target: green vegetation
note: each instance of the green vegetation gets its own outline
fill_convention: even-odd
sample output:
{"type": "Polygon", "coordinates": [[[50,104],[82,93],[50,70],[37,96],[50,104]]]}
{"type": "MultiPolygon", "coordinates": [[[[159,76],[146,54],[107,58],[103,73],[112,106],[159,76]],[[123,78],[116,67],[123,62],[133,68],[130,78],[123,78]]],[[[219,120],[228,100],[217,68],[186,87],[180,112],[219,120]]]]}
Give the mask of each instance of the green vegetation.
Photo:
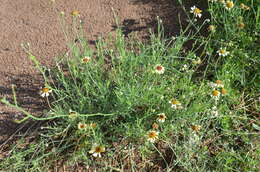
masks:
{"type": "MultiPolygon", "coordinates": [[[[163,34],[163,29],[158,19],[158,34],[151,33],[150,42],[145,44],[132,38],[126,41],[119,28],[116,37],[106,41],[99,39],[95,51],[89,47],[79,31],[75,33],[79,38],[77,43],[70,44],[70,52],[58,59],[56,67],[46,73],[26,46],[25,48],[30,57],[44,76],[45,85],[40,94],[48,101],[50,111],[43,117],[37,117],[25,112],[26,117],[18,122],[22,122],[29,119],[50,121],[40,129],[38,138],[23,147],[26,139],[20,140],[18,144],[12,146],[11,154],[0,162],[0,169],[14,171],[47,171],[61,166],[106,171],[118,171],[126,169],[134,171],[150,171],[154,170],[173,171],[256,171],[259,167],[259,144],[256,137],[259,136],[260,124],[257,120],[259,113],[259,52],[260,10],[259,3],[253,0],[249,2],[235,1],[232,7],[231,1],[222,2],[211,0],[208,6],[210,21],[204,18],[204,11],[199,10],[198,6],[193,8],[192,14],[188,9],[189,25],[176,37],[166,38],[163,34]],[[192,42],[192,48],[185,48],[187,42],[192,42]],[[202,30],[207,30],[207,36],[201,36],[202,30]]],[[[3,98],[2,103],[19,108],[17,104],[11,104],[3,98]]],[[[73,12],[74,17],[76,25],[77,19],[73,12]]]]}

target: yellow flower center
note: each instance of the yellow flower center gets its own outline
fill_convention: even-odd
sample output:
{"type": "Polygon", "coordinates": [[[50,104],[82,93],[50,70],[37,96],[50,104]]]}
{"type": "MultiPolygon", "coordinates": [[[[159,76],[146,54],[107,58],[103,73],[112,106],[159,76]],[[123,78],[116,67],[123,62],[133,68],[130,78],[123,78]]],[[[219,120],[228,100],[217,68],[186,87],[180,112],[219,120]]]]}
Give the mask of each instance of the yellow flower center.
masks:
{"type": "Polygon", "coordinates": [[[195,8],[194,11],[195,14],[199,14],[203,11],[198,8],[195,8]]]}
{"type": "Polygon", "coordinates": [[[212,90],[212,95],[215,96],[219,96],[220,92],[218,90],[214,90],[213,92],[212,90]]]}
{"type": "Polygon", "coordinates": [[[232,1],[227,1],[226,3],[226,7],[229,8],[233,8],[234,4],[232,1]]]}
{"type": "Polygon", "coordinates": [[[84,124],[79,124],[79,128],[82,129],[84,129],[86,125],[84,124]]]}
{"type": "Polygon", "coordinates": [[[201,126],[193,125],[192,127],[191,125],[192,130],[193,130],[197,132],[201,129],[201,126]]]}
{"type": "Polygon", "coordinates": [[[171,104],[175,105],[179,105],[181,103],[177,100],[173,100],[172,99],[171,104]]]}
{"type": "Polygon", "coordinates": [[[149,132],[148,136],[149,138],[153,138],[157,137],[157,133],[154,131],[150,131],[152,132],[149,132]]]}
{"type": "Polygon", "coordinates": [[[90,60],[90,58],[88,57],[84,57],[82,60],[83,63],[88,63],[90,60]]]}
{"type": "Polygon", "coordinates": [[[48,93],[49,91],[49,89],[45,87],[45,88],[42,89],[43,94],[44,93],[48,93]]]}
{"type": "Polygon", "coordinates": [[[95,152],[97,153],[101,153],[105,151],[103,146],[98,146],[96,147],[95,148],[95,152]]]}
{"type": "Polygon", "coordinates": [[[223,49],[220,49],[219,52],[221,54],[225,54],[227,52],[223,49]]]}

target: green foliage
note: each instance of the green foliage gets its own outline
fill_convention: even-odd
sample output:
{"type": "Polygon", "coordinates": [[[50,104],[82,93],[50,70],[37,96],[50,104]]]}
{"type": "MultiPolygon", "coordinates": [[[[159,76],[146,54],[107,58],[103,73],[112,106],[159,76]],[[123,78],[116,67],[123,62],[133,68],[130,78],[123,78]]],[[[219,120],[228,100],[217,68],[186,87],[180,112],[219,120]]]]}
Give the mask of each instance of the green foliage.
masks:
{"type": "MultiPolygon", "coordinates": [[[[36,144],[30,144],[27,148],[21,149],[14,147],[10,156],[0,163],[0,168],[20,171],[27,169],[31,171],[42,171],[53,168],[57,163],[62,161],[68,167],[79,166],[90,166],[91,170],[97,169],[110,170],[130,169],[134,171],[142,170],[149,171],[155,169],[159,165],[162,170],[175,171],[237,171],[256,171],[259,154],[259,150],[255,141],[259,132],[259,124],[255,115],[259,106],[255,96],[259,78],[257,73],[258,57],[259,25],[254,22],[259,20],[259,9],[254,6],[255,1],[245,2],[252,9],[244,12],[236,1],[234,9],[227,10],[218,2],[209,2],[209,11],[211,18],[210,22],[204,21],[199,25],[193,16],[188,19],[190,23],[176,38],[163,38],[163,29],[158,21],[158,35],[151,34],[150,42],[145,44],[130,38],[127,42],[119,28],[116,37],[106,41],[101,39],[97,42],[95,50],[90,49],[85,39],[79,36],[79,42],[68,44],[71,51],[59,59],[55,68],[51,69],[48,76],[45,76],[45,86],[52,90],[50,98],[46,98],[51,109],[43,118],[35,117],[19,107],[2,98],[2,102],[10,106],[17,108],[27,116],[22,121],[29,119],[38,120],[51,120],[41,128],[36,144]],[[93,158],[91,151],[94,144],[105,148],[101,158],[93,158]],[[217,28],[207,36],[200,36],[201,29],[211,24],[217,28]],[[154,143],[148,140],[150,131],[158,132],[158,138],[154,137],[154,143]],[[225,56],[217,55],[221,47],[230,53],[225,56]],[[160,122],[157,116],[163,112],[166,116],[165,122],[160,122]],[[187,52],[185,45],[189,41],[194,42],[187,52]],[[246,27],[237,29],[239,22],[244,22],[246,27]]],[[[44,72],[37,60],[30,52],[30,57],[42,73],[44,72]]]]}

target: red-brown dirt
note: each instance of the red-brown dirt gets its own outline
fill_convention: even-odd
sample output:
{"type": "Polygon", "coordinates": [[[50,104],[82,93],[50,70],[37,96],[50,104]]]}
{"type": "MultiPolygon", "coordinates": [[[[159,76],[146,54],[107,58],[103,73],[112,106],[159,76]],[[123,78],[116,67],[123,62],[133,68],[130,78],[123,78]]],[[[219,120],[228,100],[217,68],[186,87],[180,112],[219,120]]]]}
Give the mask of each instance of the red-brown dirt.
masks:
{"type": "MultiPolygon", "coordinates": [[[[77,0],[57,0],[53,3],[49,0],[19,0],[14,1],[6,0],[1,0],[0,7],[0,98],[5,97],[9,100],[12,100],[12,92],[11,85],[14,84],[16,91],[19,105],[26,110],[35,114],[41,114],[47,106],[43,99],[40,98],[38,91],[43,83],[42,79],[38,71],[36,70],[24,51],[21,47],[21,43],[30,43],[31,51],[40,61],[43,65],[48,66],[52,65],[55,57],[67,51],[65,38],[59,20],[60,11],[64,11],[67,23],[70,25],[72,18],[70,14],[72,10],[77,10],[81,13],[79,18],[83,21],[84,29],[87,38],[92,45],[98,36],[105,36],[111,32],[115,32],[115,25],[114,13],[119,17],[119,21],[126,36],[130,33],[138,33],[142,36],[147,35],[148,28],[153,28],[156,24],[156,17],[160,16],[163,20],[166,27],[166,32],[170,34],[176,34],[178,30],[178,14],[180,10],[172,0],[77,0]]],[[[1,144],[4,143],[11,134],[20,132],[19,128],[24,126],[11,122],[24,114],[4,105],[0,103],[0,151],[1,149],[1,144]]]]}

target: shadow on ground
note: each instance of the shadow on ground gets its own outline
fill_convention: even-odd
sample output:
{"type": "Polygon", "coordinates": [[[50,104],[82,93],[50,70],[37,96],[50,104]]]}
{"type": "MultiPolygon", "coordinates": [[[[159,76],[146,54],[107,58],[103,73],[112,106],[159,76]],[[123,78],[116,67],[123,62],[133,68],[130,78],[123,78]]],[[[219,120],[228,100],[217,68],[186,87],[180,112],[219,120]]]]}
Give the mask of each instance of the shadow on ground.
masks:
{"type": "MultiPolygon", "coordinates": [[[[20,75],[14,75],[10,73],[3,73],[2,76],[8,79],[5,86],[0,86],[0,98],[5,97],[10,103],[14,103],[13,93],[11,85],[14,85],[17,100],[19,107],[21,107],[25,110],[37,116],[42,115],[43,111],[48,107],[44,99],[41,99],[39,92],[40,87],[43,82],[41,76],[34,76],[22,74],[20,75]]],[[[10,135],[16,134],[22,135],[37,128],[39,124],[38,122],[29,122],[21,124],[17,124],[14,120],[21,119],[24,117],[24,114],[12,108],[10,108],[1,103],[0,104],[0,144],[4,143],[8,140],[10,135]]]]}
{"type": "MultiPolygon", "coordinates": [[[[123,32],[127,35],[131,32],[135,31],[139,31],[144,29],[151,28],[155,33],[157,30],[157,17],[158,17],[162,20],[162,24],[164,28],[164,36],[169,37],[173,36],[177,36],[180,32],[182,28],[186,28],[184,27],[188,24],[187,19],[187,15],[191,15],[186,13],[185,13],[184,9],[188,12],[189,12],[191,7],[195,5],[196,6],[203,10],[203,14],[202,18],[198,21],[198,23],[202,23],[205,19],[209,17],[209,16],[208,12],[203,9],[207,9],[207,4],[208,4],[206,0],[199,0],[194,2],[193,0],[187,0],[183,1],[181,6],[178,0],[131,0],[132,3],[136,5],[147,5],[151,7],[148,10],[148,12],[150,17],[144,19],[146,24],[146,27],[138,27],[139,23],[130,19],[123,21],[122,26],[123,32]]],[[[204,34],[204,31],[200,32],[204,34]]]]}

